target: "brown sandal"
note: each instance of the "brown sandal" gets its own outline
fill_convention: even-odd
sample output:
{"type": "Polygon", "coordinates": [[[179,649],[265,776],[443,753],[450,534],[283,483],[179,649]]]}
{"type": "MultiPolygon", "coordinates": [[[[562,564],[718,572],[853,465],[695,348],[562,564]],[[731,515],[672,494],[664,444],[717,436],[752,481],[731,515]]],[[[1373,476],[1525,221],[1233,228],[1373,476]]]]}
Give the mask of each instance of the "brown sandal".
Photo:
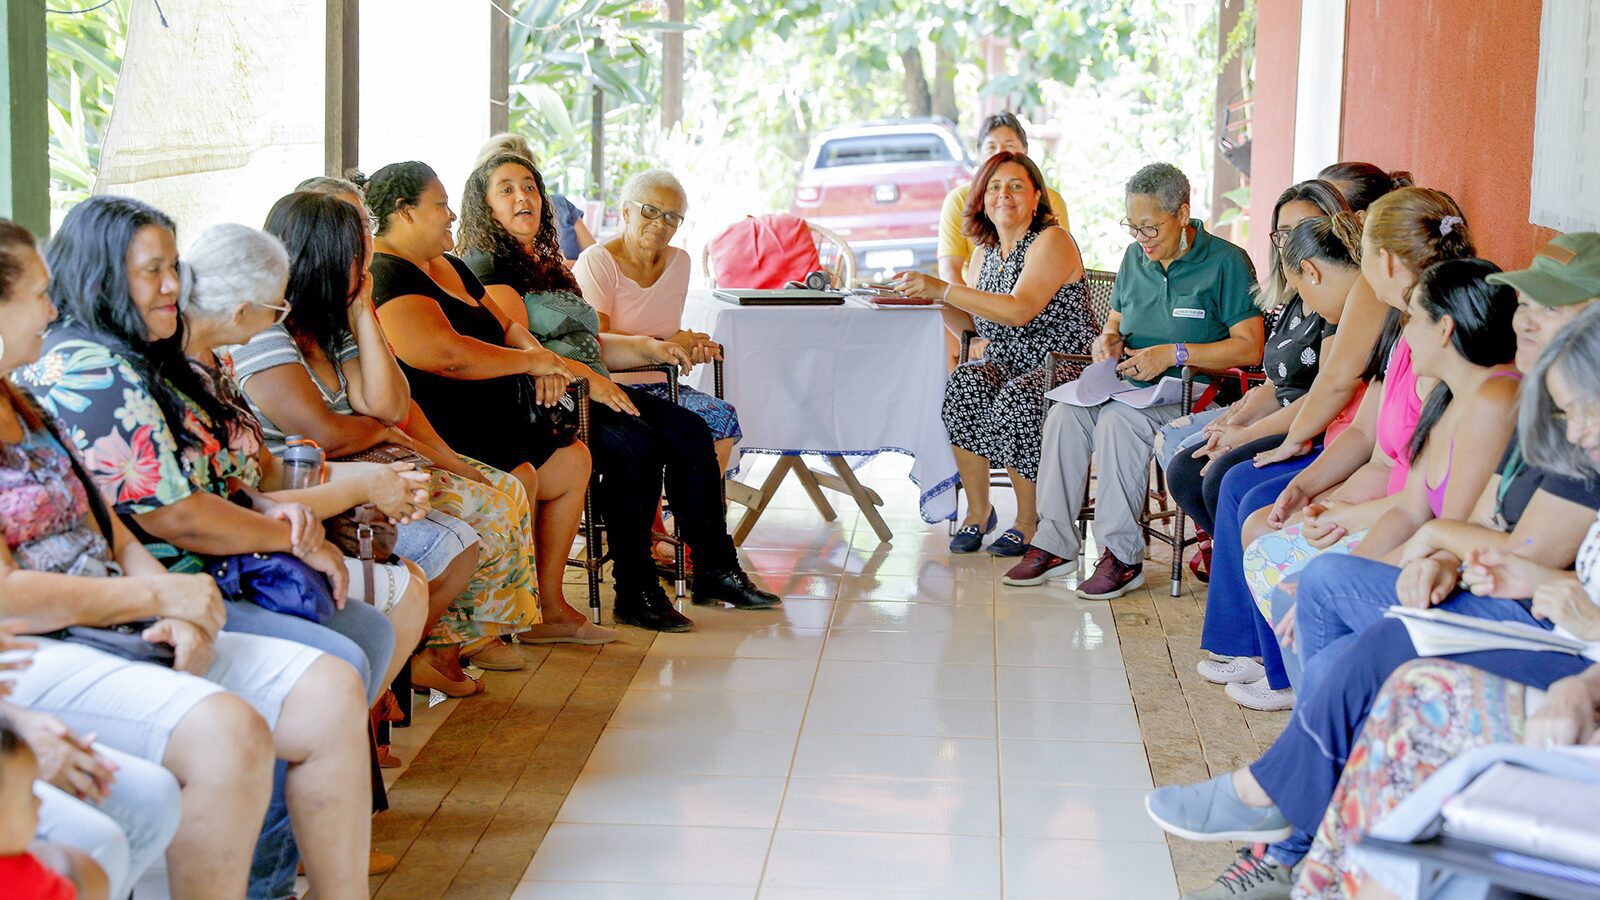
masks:
{"type": "Polygon", "coordinates": [[[480,693],[483,689],[482,683],[468,675],[459,681],[451,680],[442,672],[427,663],[418,664],[414,659],[411,668],[411,676],[412,688],[415,693],[426,694],[431,690],[438,690],[450,698],[464,698],[480,693]]]}

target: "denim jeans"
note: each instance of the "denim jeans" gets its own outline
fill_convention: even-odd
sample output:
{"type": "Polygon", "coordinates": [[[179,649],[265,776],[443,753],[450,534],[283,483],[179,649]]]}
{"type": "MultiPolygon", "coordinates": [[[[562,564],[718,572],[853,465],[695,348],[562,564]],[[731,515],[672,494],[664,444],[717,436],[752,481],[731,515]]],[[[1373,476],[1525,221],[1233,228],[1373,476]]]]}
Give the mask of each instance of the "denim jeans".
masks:
{"type": "Polygon", "coordinates": [[[721,480],[709,427],[696,413],[631,386],[625,389],[641,415],[631,416],[598,404],[591,405],[591,453],[601,482],[596,498],[605,523],[618,593],[639,591],[658,580],[651,552],[651,528],[663,489],[693,555],[697,572],[720,572],[738,567],[737,558],[727,527],[722,503],[721,480]]]}
{"type": "MultiPolygon", "coordinates": [[[[1400,568],[1352,555],[1325,555],[1315,558],[1301,572],[1295,616],[1296,649],[1303,668],[1300,689],[1313,691],[1326,673],[1341,647],[1350,643],[1355,635],[1382,620],[1386,609],[1397,604],[1395,585],[1400,568]]],[[[1549,626],[1536,620],[1521,603],[1509,600],[1475,597],[1459,590],[1447,600],[1445,608],[1468,606],[1473,617],[1499,621],[1510,621],[1549,626]]]]}
{"type": "MultiPolygon", "coordinates": [[[[1352,637],[1345,646],[1328,648],[1324,655],[1331,656],[1324,676],[1312,688],[1299,694],[1289,725],[1275,743],[1249,768],[1259,784],[1296,829],[1289,839],[1269,847],[1269,855],[1278,863],[1295,864],[1309,849],[1364,722],[1384,682],[1395,669],[1418,655],[1402,622],[1386,618],[1352,637]]],[[[1542,690],[1559,679],[1581,672],[1591,665],[1588,660],[1562,653],[1500,650],[1471,653],[1445,657],[1542,690]]],[[[1470,616],[1521,605],[1504,599],[1482,598],[1459,591],[1441,607],[1470,616]]]]}
{"type": "Polygon", "coordinates": [[[1202,442],[1201,432],[1204,427],[1228,411],[1229,407],[1217,407],[1176,419],[1159,429],[1154,455],[1163,471],[1169,471],[1170,464],[1178,452],[1186,448],[1190,449],[1197,448],[1202,442]]]}

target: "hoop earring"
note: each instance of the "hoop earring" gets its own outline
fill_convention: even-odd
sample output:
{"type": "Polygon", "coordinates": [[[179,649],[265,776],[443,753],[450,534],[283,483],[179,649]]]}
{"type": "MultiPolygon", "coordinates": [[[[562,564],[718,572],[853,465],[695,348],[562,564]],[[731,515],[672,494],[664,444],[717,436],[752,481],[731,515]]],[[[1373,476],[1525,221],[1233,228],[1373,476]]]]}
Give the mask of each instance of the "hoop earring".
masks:
{"type": "Polygon", "coordinates": [[[3,336],[4,335],[0,335],[0,358],[4,358],[5,346],[5,340],[3,336]]]}

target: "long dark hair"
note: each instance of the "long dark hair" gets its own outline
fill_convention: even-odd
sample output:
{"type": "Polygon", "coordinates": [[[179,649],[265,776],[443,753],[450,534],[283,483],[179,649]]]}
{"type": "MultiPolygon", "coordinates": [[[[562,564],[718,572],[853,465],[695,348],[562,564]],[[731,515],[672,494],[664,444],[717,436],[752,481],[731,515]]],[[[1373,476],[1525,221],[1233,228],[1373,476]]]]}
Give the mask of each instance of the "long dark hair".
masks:
{"type": "Polygon", "coordinates": [[[487,253],[519,294],[534,291],[580,291],[579,286],[566,266],[561,252],[554,212],[542,175],[531,160],[516,153],[498,153],[488,158],[469,175],[463,191],[457,248],[463,253],[473,250],[487,253]],[[495,218],[487,200],[490,176],[499,167],[507,164],[523,166],[533,175],[541,200],[540,226],[531,248],[525,246],[508,232],[495,218]]]}
{"type": "MultiPolygon", "coordinates": [[[[1309,180],[1289,186],[1278,198],[1273,209],[1271,224],[1273,233],[1277,231],[1282,208],[1290,202],[1301,201],[1309,203],[1317,208],[1322,216],[1329,217],[1350,210],[1345,199],[1335,186],[1328,182],[1320,180],[1309,180]]],[[[1271,265],[1268,279],[1260,288],[1258,306],[1266,311],[1280,308],[1292,299],[1293,292],[1287,283],[1281,258],[1284,254],[1274,245],[1271,249],[1271,265]]]]}
{"type": "Polygon", "coordinates": [[[1365,210],[1377,199],[1399,188],[1412,186],[1416,183],[1411,173],[1406,171],[1388,172],[1371,163],[1352,161],[1345,161],[1330,165],[1319,172],[1318,179],[1348,185],[1344,197],[1353,211],[1365,210]]]}
{"type": "Polygon", "coordinates": [[[989,158],[980,168],[973,180],[966,207],[963,212],[965,220],[964,232],[976,245],[988,247],[998,244],[998,234],[984,207],[984,200],[988,183],[1000,166],[1015,162],[1025,170],[1034,188],[1039,194],[1039,201],[1029,225],[1029,232],[1059,223],[1051,206],[1043,175],[1037,165],[1025,154],[1002,151],[989,158]]]}
{"type": "Polygon", "coordinates": [[[227,427],[236,417],[236,411],[216,398],[184,354],[186,326],[181,315],[174,335],[163,340],[151,341],[145,321],[133,303],[126,268],[127,251],[139,229],[154,225],[175,233],[175,224],[168,215],[144,202],[128,197],[101,195],[88,198],[69,211],[46,249],[46,259],[52,274],[50,294],[65,321],[89,329],[141,377],[161,411],[168,427],[182,448],[198,447],[202,441],[184,428],[188,400],[197,405],[212,421],[212,434],[220,443],[227,444],[227,427]]]}
{"type": "MultiPolygon", "coordinates": [[[[1517,339],[1512,323],[1517,303],[1515,288],[1487,283],[1486,277],[1502,270],[1492,262],[1476,257],[1439,262],[1424,270],[1412,293],[1413,298],[1434,323],[1448,314],[1454,323],[1450,338],[1453,348],[1470,364],[1482,367],[1502,365],[1514,359],[1517,339]]],[[[1418,460],[1432,430],[1452,400],[1450,388],[1441,380],[1430,393],[1423,406],[1407,452],[1409,461],[1418,460]]]]}
{"type": "Polygon", "coordinates": [[[348,305],[353,299],[350,275],[365,253],[364,233],[367,225],[364,215],[348,203],[331,195],[299,190],[277,200],[268,215],[263,229],[283,242],[291,261],[285,298],[292,307],[283,324],[296,340],[314,343],[330,361],[336,361],[338,348],[349,333],[348,305]]]}

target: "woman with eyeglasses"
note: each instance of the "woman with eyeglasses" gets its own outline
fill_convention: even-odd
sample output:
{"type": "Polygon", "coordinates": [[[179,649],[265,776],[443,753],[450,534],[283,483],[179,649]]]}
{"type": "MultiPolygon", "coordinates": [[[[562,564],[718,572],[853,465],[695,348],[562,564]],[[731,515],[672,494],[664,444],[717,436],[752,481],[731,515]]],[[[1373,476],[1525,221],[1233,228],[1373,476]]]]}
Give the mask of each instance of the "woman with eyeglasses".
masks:
{"type": "MultiPolygon", "coordinates": [[[[633,176],[623,187],[622,232],[606,242],[592,246],[581,254],[572,269],[585,300],[599,312],[600,332],[653,337],[680,345],[696,365],[722,359],[722,347],[705,334],[681,327],[690,274],[690,254],[670,245],[688,210],[686,192],[671,172],[657,169],[633,176]]],[[[679,402],[700,416],[712,430],[720,471],[727,471],[734,444],[742,437],[736,410],[730,403],[685,386],[679,386],[679,402]]],[[[667,383],[660,375],[620,376],[618,381],[634,385],[664,400],[668,399],[667,383]]]]}
{"type": "Polygon", "coordinates": [[[572,376],[586,379],[590,387],[591,442],[595,468],[602,475],[595,498],[606,526],[615,582],[614,621],[656,631],[682,632],[694,623],[676,610],[662,588],[650,554],[651,520],[665,490],[696,563],[690,585],[695,605],[727,604],[739,609],[766,609],[781,599],[756,585],[742,569],[725,521],[712,434],[700,415],[635,386],[620,387],[610,376],[611,370],[666,362],[687,370],[693,363],[681,345],[647,336],[603,332],[598,311],[586,303],[573,276],[562,263],[552,207],[537,168],[525,157],[508,153],[488,158],[471,173],[464,189],[460,244],[466,262],[484,283],[485,297],[520,331],[560,354],[572,376]]]}
{"type": "MultiPolygon", "coordinates": [[[[1111,312],[1091,351],[1096,362],[1113,361],[1119,377],[1142,387],[1179,374],[1185,365],[1218,369],[1259,363],[1263,352],[1263,320],[1253,301],[1256,277],[1243,249],[1207,233],[1198,219],[1190,218],[1190,182],[1171,164],[1157,163],[1143,167],[1127,182],[1125,227],[1136,242],[1128,247],[1117,276],[1111,312]]],[[[1144,537],[1140,522],[1157,431],[1185,412],[1176,402],[1139,409],[1113,399],[1091,408],[1057,403],[1046,417],[1038,489],[1041,520],[1032,548],[1003,578],[1008,585],[1033,585],[1074,570],[1082,538],[1075,524],[1084,501],[1091,458],[1097,473],[1094,534],[1103,550],[1094,575],[1079,586],[1077,594],[1087,599],[1113,599],[1143,584],[1144,537]]]]}
{"type": "Polygon", "coordinates": [[[1018,500],[1015,522],[987,550],[997,557],[1021,557],[1029,548],[1038,523],[1037,501],[1045,391],[1079,376],[1081,365],[1058,365],[1051,385],[1046,364],[1050,352],[1085,354],[1099,327],[1091,308],[1080,254],[1074,239],[1061,227],[1038,166],[1023,153],[1000,151],[989,158],[975,176],[965,210],[965,230],[980,250],[971,267],[977,273],[972,287],[915,272],[899,273],[896,284],[901,293],[943,301],[945,326],[953,333],[972,331],[987,341],[981,360],[963,360],[946,382],[941,413],[953,449],[961,481],[968,494],[968,510],[948,548],[954,553],[975,553],[999,521],[989,497],[989,470],[1005,467],[1018,500]]]}

